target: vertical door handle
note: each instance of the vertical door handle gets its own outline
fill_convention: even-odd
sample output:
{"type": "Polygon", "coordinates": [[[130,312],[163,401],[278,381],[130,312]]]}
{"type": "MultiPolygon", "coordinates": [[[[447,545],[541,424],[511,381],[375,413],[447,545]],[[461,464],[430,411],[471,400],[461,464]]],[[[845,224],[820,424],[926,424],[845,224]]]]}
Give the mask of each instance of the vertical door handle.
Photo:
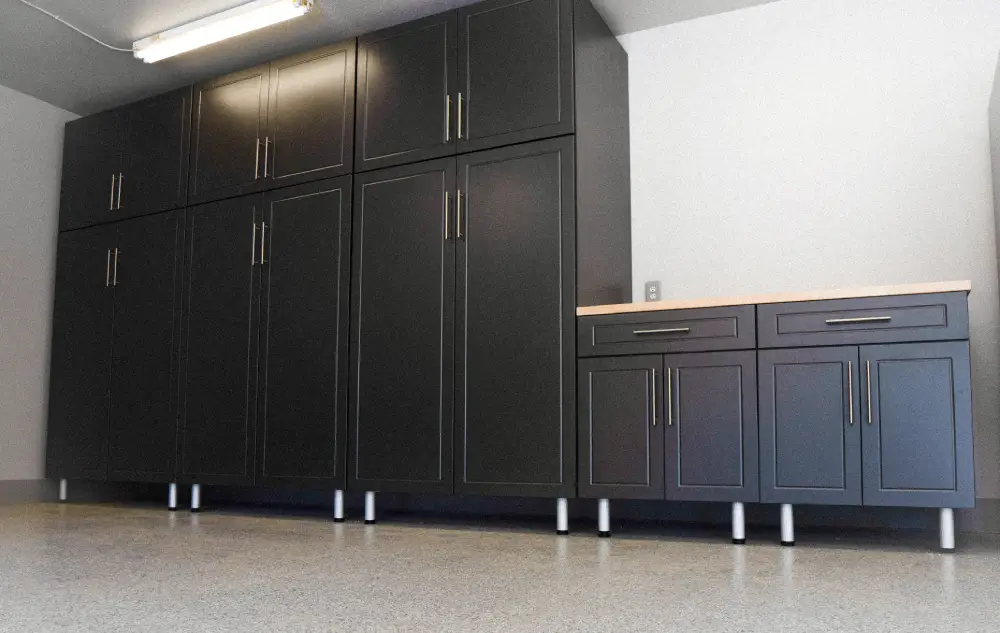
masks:
{"type": "Polygon", "coordinates": [[[123,173],[119,173],[118,186],[118,200],[116,208],[120,210],[121,209],[122,189],[123,177],[123,173]]]}
{"type": "Polygon", "coordinates": [[[270,143],[269,136],[265,138],[264,170],[264,175],[265,180],[268,176],[269,154],[269,147],[270,143]]]}
{"type": "Polygon", "coordinates": [[[111,249],[107,249],[106,270],[106,280],[105,287],[109,287],[110,285],[111,256],[111,249]]]}
{"type": "Polygon", "coordinates": [[[652,371],[652,426],[656,427],[657,416],[656,387],[656,372],[655,367],[652,371]]]}
{"type": "Polygon", "coordinates": [[[111,182],[110,199],[109,210],[114,210],[115,206],[115,183],[116,175],[112,174],[111,182]]]}
{"type": "Polygon", "coordinates": [[[450,192],[445,191],[444,212],[444,238],[447,242],[450,238],[450,232],[449,228],[450,222],[450,192]]]}
{"type": "Polygon", "coordinates": [[[117,273],[119,254],[119,250],[117,247],[114,252],[114,264],[112,285],[117,287],[117,273]]]}
{"type": "Polygon", "coordinates": [[[457,132],[458,139],[463,139],[463,95],[460,91],[458,94],[458,111],[457,115],[458,119],[458,134],[457,132]]]}
{"type": "Polygon", "coordinates": [[[266,222],[262,222],[261,227],[261,233],[260,260],[260,264],[267,263],[265,259],[265,248],[266,226],[266,222]]]}
{"type": "Polygon", "coordinates": [[[849,420],[850,426],[853,426],[855,422],[854,418],[853,403],[854,398],[853,395],[853,361],[848,361],[848,380],[849,402],[849,420]]]}
{"type": "Polygon", "coordinates": [[[869,425],[873,424],[872,415],[872,389],[870,365],[870,361],[866,361],[867,387],[867,395],[868,417],[868,423],[869,425]]]}
{"type": "Polygon", "coordinates": [[[668,422],[668,426],[673,426],[673,415],[672,392],[672,369],[668,367],[667,370],[667,402],[668,422]]]}
{"type": "Polygon", "coordinates": [[[451,118],[452,98],[449,93],[446,98],[446,111],[445,134],[445,143],[451,143],[451,118]]]}
{"type": "Polygon", "coordinates": [[[462,191],[459,189],[457,193],[457,201],[456,224],[456,238],[461,240],[462,236],[462,191]]]}
{"type": "Polygon", "coordinates": [[[255,180],[257,180],[259,176],[258,177],[259,171],[259,156],[260,152],[259,151],[260,147],[259,136],[256,140],[255,149],[255,180]]]}
{"type": "Polygon", "coordinates": [[[253,224],[252,246],[251,249],[251,266],[256,265],[256,249],[257,237],[256,239],[257,231],[257,226],[255,221],[253,224]]]}

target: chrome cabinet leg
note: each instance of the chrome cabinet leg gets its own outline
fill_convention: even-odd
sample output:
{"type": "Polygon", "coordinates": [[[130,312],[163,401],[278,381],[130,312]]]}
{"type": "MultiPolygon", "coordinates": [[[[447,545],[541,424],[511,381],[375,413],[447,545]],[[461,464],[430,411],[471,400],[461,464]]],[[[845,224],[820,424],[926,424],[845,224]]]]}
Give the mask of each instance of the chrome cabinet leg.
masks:
{"type": "Polygon", "coordinates": [[[375,505],[375,497],[376,493],[371,491],[365,492],[365,518],[364,523],[367,525],[371,525],[376,523],[375,505]]]}
{"type": "Polygon", "coordinates": [[[196,513],[201,512],[201,491],[200,484],[193,484],[191,490],[191,512],[196,513]]]}
{"type": "Polygon", "coordinates": [[[954,551],[955,547],[955,535],[954,512],[952,508],[941,508],[939,516],[940,524],[940,546],[943,551],[954,551]]]}
{"type": "Polygon", "coordinates": [[[611,537],[610,522],[610,503],[608,499],[598,499],[598,536],[604,538],[611,537]]]}
{"type": "Polygon", "coordinates": [[[340,523],[345,521],[344,504],[344,494],[343,490],[335,490],[334,497],[334,522],[340,523]]]}
{"type": "Polygon", "coordinates": [[[59,487],[58,498],[59,502],[66,502],[68,498],[68,483],[67,479],[60,479],[59,483],[59,487]]]}
{"type": "Polygon", "coordinates": [[[733,544],[742,545],[746,543],[745,526],[745,519],[744,504],[740,502],[736,502],[732,504],[732,540],[733,544]]]}
{"type": "Polygon", "coordinates": [[[168,510],[172,511],[176,511],[177,507],[178,491],[176,483],[170,483],[168,493],[168,510]]]}
{"type": "Polygon", "coordinates": [[[793,506],[790,504],[781,504],[781,544],[784,546],[793,546],[795,543],[793,506]]]}
{"type": "Polygon", "coordinates": [[[569,535],[568,520],[568,500],[565,498],[559,498],[557,501],[557,535],[569,535]]]}

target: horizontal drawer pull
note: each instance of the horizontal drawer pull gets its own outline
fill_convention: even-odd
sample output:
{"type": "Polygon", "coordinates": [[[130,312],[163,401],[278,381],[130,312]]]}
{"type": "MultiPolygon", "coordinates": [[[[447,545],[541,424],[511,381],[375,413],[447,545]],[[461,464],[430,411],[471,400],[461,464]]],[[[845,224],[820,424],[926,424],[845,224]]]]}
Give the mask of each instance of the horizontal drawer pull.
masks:
{"type": "Polygon", "coordinates": [[[687,333],[692,330],[689,328],[669,328],[665,329],[637,330],[632,331],[634,335],[668,334],[687,333]]]}
{"type": "Polygon", "coordinates": [[[876,317],[864,317],[852,318],[828,319],[824,322],[829,325],[852,324],[882,322],[889,322],[893,318],[890,316],[878,316],[876,317]]]}

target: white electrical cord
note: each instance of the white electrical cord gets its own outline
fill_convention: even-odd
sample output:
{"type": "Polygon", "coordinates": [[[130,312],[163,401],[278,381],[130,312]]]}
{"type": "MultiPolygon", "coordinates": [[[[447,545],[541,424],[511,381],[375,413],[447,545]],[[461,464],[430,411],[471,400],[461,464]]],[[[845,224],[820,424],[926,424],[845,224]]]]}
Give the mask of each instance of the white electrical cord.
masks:
{"type": "Polygon", "coordinates": [[[55,14],[32,3],[27,0],[19,0],[24,4],[52,18],[102,46],[111,50],[123,52],[133,52],[133,48],[122,48],[113,46],[106,43],[64,20],[55,14]]]}

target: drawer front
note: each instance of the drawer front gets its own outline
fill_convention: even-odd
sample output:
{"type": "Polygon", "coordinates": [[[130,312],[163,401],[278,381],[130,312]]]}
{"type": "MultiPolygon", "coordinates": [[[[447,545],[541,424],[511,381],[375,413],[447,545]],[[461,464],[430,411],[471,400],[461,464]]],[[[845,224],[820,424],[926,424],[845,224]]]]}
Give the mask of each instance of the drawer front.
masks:
{"type": "Polygon", "coordinates": [[[967,296],[964,292],[950,293],[758,305],[759,347],[764,348],[869,344],[967,339],[969,335],[967,296]]]}
{"type": "Polygon", "coordinates": [[[648,354],[729,350],[754,349],[756,342],[754,305],[729,307],[594,316],[578,318],[578,352],[581,357],[594,356],[648,354]]]}

